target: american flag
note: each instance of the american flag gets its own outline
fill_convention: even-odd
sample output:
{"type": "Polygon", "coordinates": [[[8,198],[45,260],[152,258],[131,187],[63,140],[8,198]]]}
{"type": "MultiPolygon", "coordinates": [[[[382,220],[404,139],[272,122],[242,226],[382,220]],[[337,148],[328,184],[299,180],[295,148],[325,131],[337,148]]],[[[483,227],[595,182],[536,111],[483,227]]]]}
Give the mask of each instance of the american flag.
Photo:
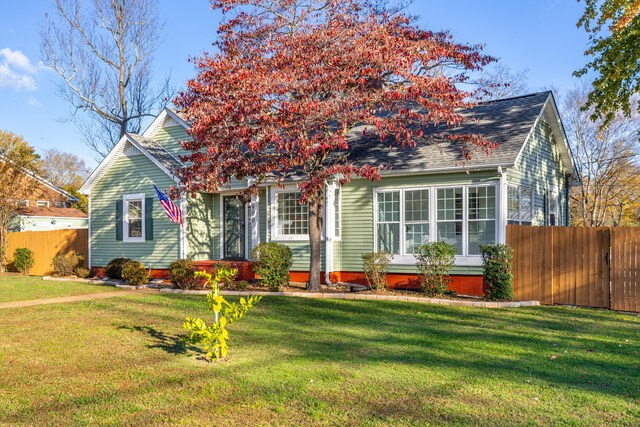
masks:
{"type": "Polygon", "coordinates": [[[183,220],[182,213],[180,208],[163,193],[159,190],[154,183],[154,188],[158,196],[160,203],[162,206],[171,222],[178,223],[182,226],[183,220]]]}

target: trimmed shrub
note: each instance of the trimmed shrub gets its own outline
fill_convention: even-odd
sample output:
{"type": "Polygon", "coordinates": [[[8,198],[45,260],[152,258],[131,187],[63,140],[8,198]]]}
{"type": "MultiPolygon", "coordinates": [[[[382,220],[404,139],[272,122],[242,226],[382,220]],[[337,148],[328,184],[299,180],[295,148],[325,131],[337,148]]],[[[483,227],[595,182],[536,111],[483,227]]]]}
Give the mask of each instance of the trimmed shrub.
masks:
{"type": "Polygon", "coordinates": [[[386,276],[391,258],[392,260],[392,255],[383,251],[367,253],[361,254],[363,268],[367,281],[371,289],[382,289],[386,288],[386,276]]]}
{"type": "Polygon", "coordinates": [[[33,266],[35,262],[34,257],[34,252],[27,248],[18,248],[14,251],[13,260],[13,265],[16,270],[21,273],[26,275],[33,266]]]}
{"type": "Polygon", "coordinates": [[[127,281],[130,285],[135,286],[140,286],[147,283],[148,279],[148,273],[142,263],[137,261],[129,261],[122,266],[122,278],[127,281]]]}
{"type": "Polygon", "coordinates": [[[77,267],[75,270],[75,275],[80,278],[87,278],[91,276],[91,271],[88,269],[84,267],[77,267]]]}
{"type": "Polygon", "coordinates": [[[105,269],[105,275],[111,279],[121,280],[123,279],[122,272],[123,265],[132,260],[128,258],[115,258],[108,263],[105,269]]]}
{"type": "Polygon", "coordinates": [[[441,295],[446,291],[451,279],[449,272],[453,267],[455,262],[456,248],[452,245],[445,242],[432,242],[418,247],[415,255],[417,260],[417,265],[422,289],[427,296],[432,296],[441,295]]]}
{"type": "Polygon", "coordinates": [[[513,280],[511,260],[513,256],[513,252],[512,248],[505,244],[496,244],[492,245],[480,245],[483,261],[483,276],[487,291],[487,298],[491,300],[513,300],[512,284],[513,280]]]}
{"type": "Polygon", "coordinates": [[[79,268],[83,268],[84,263],[85,259],[83,255],[78,253],[74,253],[76,254],[61,255],[54,257],[52,261],[52,264],[57,275],[60,276],[70,276],[74,274],[78,276],[77,271],[79,268]]]}
{"type": "Polygon", "coordinates": [[[195,275],[194,262],[189,259],[180,259],[171,263],[169,267],[170,277],[172,283],[181,289],[192,289],[196,288],[198,284],[198,280],[195,275]]]}
{"type": "Polygon", "coordinates": [[[251,253],[251,259],[255,262],[256,272],[262,279],[262,283],[271,291],[279,291],[281,287],[289,284],[289,271],[292,265],[292,253],[289,247],[281,244],[270,242],[261,243],[254,247],[251,253]]]}

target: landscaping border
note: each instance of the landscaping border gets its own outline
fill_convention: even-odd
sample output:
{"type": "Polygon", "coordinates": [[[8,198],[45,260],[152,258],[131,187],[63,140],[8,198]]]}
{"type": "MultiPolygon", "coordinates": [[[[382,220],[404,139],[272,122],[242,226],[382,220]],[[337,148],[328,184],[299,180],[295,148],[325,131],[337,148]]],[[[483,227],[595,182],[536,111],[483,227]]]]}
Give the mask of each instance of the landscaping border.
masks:
{"type": "MultiPolygon", "coordinates": [[[[405,302],[412,302],[424,304],[430,304],[454,306],[461,306],[487,308],[512,308],[534,306],[540,306],[539,301],[515,301],[505,302],[483,301],[470,301],[447,299],[403,296],[393,295],[384,295],[349,293],[293,292],[238,291],[221,291],[221,295],[234,296],[249,296],[253,295],[270,296],[282,296],[306,298],[327,299],[360,300],[375,300],[405,302]]],[[[205,290],[192,290],[170,289],[159,289],[159,292],[195,295],[206,295],[211,291],[205,290]]]]}

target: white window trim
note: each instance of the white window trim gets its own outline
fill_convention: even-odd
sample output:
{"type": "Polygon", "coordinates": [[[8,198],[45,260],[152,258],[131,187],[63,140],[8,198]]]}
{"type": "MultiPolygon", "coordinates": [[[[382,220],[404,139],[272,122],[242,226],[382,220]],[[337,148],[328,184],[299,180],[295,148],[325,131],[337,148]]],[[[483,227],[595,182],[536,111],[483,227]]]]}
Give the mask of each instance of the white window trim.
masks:
{"type": "Polygon", "coordinates": [[[123,242],[130,243],[140,243],[146,241],[146,225],[145,212],[146,214],[145,205],[145,193],[140,193],[138,194],[129,194],[123,196],[123,242]],[[141,200],[142,232],[142,237],[129,237],[129,211],[128,201],[136,201],[141,200]]]}
{"type": "Polygon", "coordinates": [[[36,203],[36,207],[44,207],[49,208],[50,206],[50,202],[46,200],[38,200],[36,203]],[[46,204],[46,206],[40,206],[38,205],[42,203],[42,204],[46,204]]]}
{"type": "Polygon", "coordinates": [[[556,201],[556,205],[555,214],[556,222],[555,226],[560,226],[560,195],[557,187],[552,184],[548,186],[547,199],[547,211],[546,215],[545,222],[548,226],[551,226],[551,198],[555,193],[556,201]]]}
{"type": "Polygon", "coordinates": [[[309,242],[309,234],[291,235],[282,235],[278,233],[278,195],[282,193],[287,193],[298,192],[300,191],[296,185],[289,185],[282,188],[271,188],[271,195],[270,199],[271,209],[271,241],[298,241],[309,242]]]}
{"type": "MultiPolygon", "coordinates": [[[[374,250],[378,251],[378,219],[377,194],[384,192],[395,192],[400,191],[400,254],[404,254],[405,250],[405,239],[403,226],[405,225],[404,216],[404,192],[415,190],[429,190],[429,241],[434,242],[437,235],[437,190],[441,189],[462,188],[463,206],[463,223],[462,246],[463,254],[455,256],[455,266],[482,266],[482,255],[468,255],[468,189],[471,187],[487,187],[491,186],[495,187],[496,206],[495,219],[496,223],[495,238],[495,242],[499,241],[499,231],[503,225],[499,213],[499,203],[501,197],[506,197],[501,194],[499,182],[491,182],[489,183],[479,183],[439,186],[418,186],[396,187],[384,187],[374,188],[373,193],[374,227],[374,250]]],[[[417,261],[415,255],[393,255],[391,264],[398,265],[415,265],[417,261]]]]}
{"type": "MultiPolygon", "coordinates": [[[[333,225],[332,238],[335,241],[342,241],[342,199],[343,187],[338,183],[334,183],[336,184],[332,186],[328,186],[325,188],[334,191],[333,197],[335,198],[335,192],[337,191],[339,195],[336,201],[334,209],[332,213],[334,213],[332,224],[333,225]],[[336,223],[336,219],[335,214],[338,214],[337,218],[339,235],[335,235],[336,223]],[[335,207],[337,207],[337,212],[335,211],[335,207]]],[[[328,217],[327,212],[330,212],[327,208],[325,203],[325,219],[326,227],[328,227],[328,217]]],[[[325,195],[325,202],[328,200],[326,193],[325,195]]],[[[325,231],[325,237],[327,234],[325,229],[325,231]]]]}

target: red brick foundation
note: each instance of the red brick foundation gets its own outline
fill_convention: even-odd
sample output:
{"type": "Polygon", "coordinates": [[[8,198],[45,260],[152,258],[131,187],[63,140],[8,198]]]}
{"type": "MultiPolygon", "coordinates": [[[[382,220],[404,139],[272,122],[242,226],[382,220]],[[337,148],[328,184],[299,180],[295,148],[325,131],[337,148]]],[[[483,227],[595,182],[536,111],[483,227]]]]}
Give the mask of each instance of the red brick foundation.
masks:
{"type": "MultiPolygon", "coordinates": [[[[483,277],[478,275],[452,275],[452,281],[449,285],[449,289],[455,291],[458,295],[479,296],[483,296],[484,290],[483,277]]],[[[244,280],[248,281],[256,277],[253,267],[253,263],[249,261],[224,261],[209,260],[193,262],[197,269],[203,269],[210,272],[219,264],[229,265],[239,269],[237,280],[244,280]]],[[[416,290],[420,289],[418,275],[391,273],[386,275],[390,289],[403,289],[416,290]]],[[[361,272],[332,272],[330,278],[333,283],[344,282],[367,284],[365,275],[361,272]]],[[[290,280],[294,282],[307,283],[309,275],[308,272],[296,271],[290,272],[290,280]]],[[[169,279],[169,269],[152,269],[150,278],[157,279],[169,279]]],[[[104,277],[104,267],[92,267],[92,272],[98,277],[104,277]]],[[[323,272],[321,276],[323,283],[325,282],[325,275],[323,272]]]]}

